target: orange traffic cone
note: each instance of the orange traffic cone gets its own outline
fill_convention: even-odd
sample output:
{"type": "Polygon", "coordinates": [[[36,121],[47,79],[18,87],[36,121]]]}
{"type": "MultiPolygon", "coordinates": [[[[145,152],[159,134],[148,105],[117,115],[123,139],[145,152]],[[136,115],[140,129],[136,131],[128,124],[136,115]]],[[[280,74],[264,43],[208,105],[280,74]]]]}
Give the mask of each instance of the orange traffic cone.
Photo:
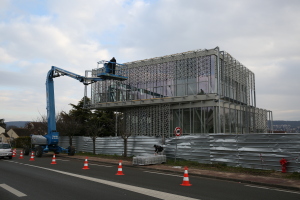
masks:
{"type": "Polygon", "coordinates": [[[120,160],[119,163],[118,170],[116,174],[116,175],[126,175],[124,174],[123,174],[122,169],[122,160],[120,160]]]}
{"type": "Polygon", "coordinates": [[[57,164],[56,161],[55,154],[53,154],[52,162],[49,164],[57,164]]]}
{"type": "Polygon", "coordinates": [[[193,184],[190,184],[188,174],[188,169],[189,168],[185,167],[184,176],[182,184],[179,185],[186,186],[190,186],[193,184]]]}
{"type": "Polygon", "coordinates": [[[84,167],[81,169],[89,169],[88,165],[88,161],[87,158],[88,160],[87,156],[84,162],[84,167]]]}
{"type": "Polygon", "coordinates": [[[23,159],[23,151],[21,149],[20,154],[20,155],[19,159],[23,159]]]}
{"type": "Polygon", "coordinates": [[[16,157],[16,149],[14,149],[13,152],[12,157],[16,157]]]}
{"type": "Polygon", "coordinates": [[[35,161],[34,158],[34,152],[32,150],[31,156],[29,161],[35,161]]]}

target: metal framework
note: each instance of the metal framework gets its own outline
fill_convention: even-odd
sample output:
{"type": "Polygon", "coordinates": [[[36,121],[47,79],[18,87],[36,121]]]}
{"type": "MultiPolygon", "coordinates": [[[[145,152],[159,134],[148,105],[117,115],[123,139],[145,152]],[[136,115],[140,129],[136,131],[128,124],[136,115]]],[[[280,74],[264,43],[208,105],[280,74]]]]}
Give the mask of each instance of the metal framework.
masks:
{"type": "MultiPolygon", "coordinates": [[[[256,108],[255,81],[254,73],[249,70],[225,51],[219,51],[219,47],[208,50],[198,50],[126,63],[124,64],[121,75],[128,77],[126,81],[109,80],[93,83],[91,89],[91,109],[109,109],[124,113],[126,117],[126,128],[132,135],[165,136],[172,136],[175,127],[181,127],[184,134],[215,133],[233,133],[237,134],[248,133],[264,133],[268,131],[268,117],[272,117],[272,112],[262,109],[256,108]]],[[[92,77],[96,76],[102,68],[92,69],[92,77]]]]}

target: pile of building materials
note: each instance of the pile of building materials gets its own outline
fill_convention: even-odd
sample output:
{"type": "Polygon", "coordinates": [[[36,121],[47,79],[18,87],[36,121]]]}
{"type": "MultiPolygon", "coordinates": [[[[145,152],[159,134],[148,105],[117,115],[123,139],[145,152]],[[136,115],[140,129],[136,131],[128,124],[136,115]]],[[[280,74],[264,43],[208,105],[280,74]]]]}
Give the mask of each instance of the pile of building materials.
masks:
{"type": "Polygon", "coordinates": [[[133,157],[133,165],[148,165],[157,164],[161,164],[166,162],[166,155],[143,155],[145,156],[141,156],[133,157]]]}

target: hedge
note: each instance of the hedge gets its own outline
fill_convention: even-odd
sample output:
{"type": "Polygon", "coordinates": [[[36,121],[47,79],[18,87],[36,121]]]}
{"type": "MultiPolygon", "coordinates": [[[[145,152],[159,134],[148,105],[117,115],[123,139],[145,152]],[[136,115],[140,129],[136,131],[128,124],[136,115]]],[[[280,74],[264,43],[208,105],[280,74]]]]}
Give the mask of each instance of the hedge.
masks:
{"type": "Polygon", "coordinates": [[[31,137],[29,136],[23,136],[21,137],[20,137],[16,139],[15,138],[14,145],[12,145],[16,148],[24,148],[26,146],[30,147],[31,145],[31,137]]]}

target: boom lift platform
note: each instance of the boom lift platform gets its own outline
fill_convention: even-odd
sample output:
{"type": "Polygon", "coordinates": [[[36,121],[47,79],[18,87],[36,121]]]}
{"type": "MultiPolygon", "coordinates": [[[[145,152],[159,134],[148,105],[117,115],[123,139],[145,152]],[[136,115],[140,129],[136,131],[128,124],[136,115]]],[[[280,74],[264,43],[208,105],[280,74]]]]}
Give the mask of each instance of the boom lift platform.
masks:
{"type": "Polygon", "coordinates": [[[75,155],[75,148],[71,146],[65,148],[58,146],[59,138],[59,133],[56,129],[55,110],[54,87],[54,83],[53,79],[57,77],[63,76],[67,76],[75,79],[81,82],[85,85],[89,85],[98,81],[113,80],[118,80],[122,81],[127,80],[127,77],[123,76],[119,73],[124,65],[116,63],[114,58],[110,61],[100,61],[104,64],[104,68],[99,70],[104,72],[97,74],[98,77],[88,77],[79,75],[57,67],[53,66],[48,72],[46,79],[47,104],[47,115],[48,129],[46,135],[31,135],[31,144],[34,148],[24,147],[24,155],[28,155],[32,149],[35,153],[35,157],[41,157],[43,153],[47,153],[52,150],[55,153],[59,153],[61,152],[68,153],[68,155],[75,155]]]}
{"type": "Polygon", "coordinates": [[[100,73],[97,74],[98,77],[104,80],[108,80],[111,79],[123,81],[129,79],[126,77],[121,75],[124,67],[125,65],[112,62],[113,58],[111,61],[99,61],[98,64],[102,64],[104,65],[104,69],[103,67],[101,71],[100,69],[100,73]],[[120,72],[118,74],[114,73],[116,72],[120,72]],[[116,69],[117,66],[117,71],[116,69]]]}

